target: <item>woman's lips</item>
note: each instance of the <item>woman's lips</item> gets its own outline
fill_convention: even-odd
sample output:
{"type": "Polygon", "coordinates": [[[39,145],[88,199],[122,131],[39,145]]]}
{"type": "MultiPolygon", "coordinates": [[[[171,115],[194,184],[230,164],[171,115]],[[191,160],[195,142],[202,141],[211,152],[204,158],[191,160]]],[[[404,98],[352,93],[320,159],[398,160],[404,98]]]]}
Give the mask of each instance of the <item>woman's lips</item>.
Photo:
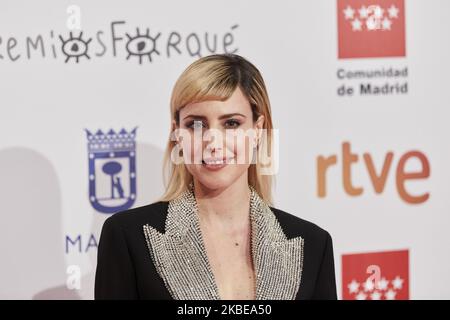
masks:
{"type": "Polygon", "coordinates": [[[209,159],[203,159],[202,162],[202,166],[209,170],[214,171],[220,170],[221,169],[231,162],[234,158],[220,158],[222,159],[215,158],[211,158],[209,159]]]}

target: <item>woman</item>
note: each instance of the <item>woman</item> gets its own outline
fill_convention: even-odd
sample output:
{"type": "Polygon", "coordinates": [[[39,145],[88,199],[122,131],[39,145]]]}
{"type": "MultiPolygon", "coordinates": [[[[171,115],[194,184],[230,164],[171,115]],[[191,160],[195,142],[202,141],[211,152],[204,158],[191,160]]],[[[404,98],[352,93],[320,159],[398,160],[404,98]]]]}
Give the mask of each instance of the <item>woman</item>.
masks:
{"type": "Polygon", "coordinates": [[[204,57],[191,64],[182,74],[176,83],[171,96],[172,133],[166,150],[165,163],[169,178],[165,194],[158,202],[116,214],[105,221],[100,238],[95,286],[95,299],[336,299],[336,291],[332,241],[328,232],[313,224],[272,206],[271,191],[272,173],[266,161],[258,161],[273,150],[270,104],[262,76],[255,66],[241,56],[233,54],[217,54],[204,57]]]}

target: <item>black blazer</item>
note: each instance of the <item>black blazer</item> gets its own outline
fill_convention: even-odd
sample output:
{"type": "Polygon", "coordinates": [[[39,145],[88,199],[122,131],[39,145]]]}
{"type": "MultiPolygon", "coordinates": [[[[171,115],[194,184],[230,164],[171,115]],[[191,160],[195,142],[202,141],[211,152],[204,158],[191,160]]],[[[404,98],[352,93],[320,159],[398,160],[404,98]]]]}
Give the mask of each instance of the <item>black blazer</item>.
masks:
{"type": "MultiPolygon", "coordinates": [[[[157,234],[166,232],[169,202],[157,202],[152,204],[118,213],[108,218],[105,222],[102,229],[98,249],[98,257],[95,281],[95,299],[173,299],[173,291],[169,290],[167,285],[159,273],[150,249],[151,245],[143,232],[143,226],[146,225],[157,234]]],[[[301,261],[301,273],[299,288],[295,287],[293,298],[298,299],[337,299],[332,240],[330,234],[316,225],[273,207],[269,207],[284,234],[289,248],[291,239],[299,236],[303,238],[301,256],[289,256],[290,260],[301,261]]],[[[270,292],[271,288],[277,286],[277,281],[270,283],[268,279],[266,283],[266,291],[270,292]]]]}

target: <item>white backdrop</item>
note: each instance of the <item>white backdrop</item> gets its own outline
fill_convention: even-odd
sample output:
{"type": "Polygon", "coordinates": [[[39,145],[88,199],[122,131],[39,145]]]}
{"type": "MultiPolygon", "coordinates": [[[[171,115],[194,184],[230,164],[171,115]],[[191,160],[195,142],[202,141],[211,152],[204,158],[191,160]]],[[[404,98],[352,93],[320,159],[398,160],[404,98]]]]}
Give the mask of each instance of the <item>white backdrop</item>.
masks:
{"type": "MultiPolygon", "coordinates": [[[[0,175],[1,222],[0,243],[0,299],[36,299],[47,298],[92,299],[97,246],[102,223],[110,215],[95,209],[90,203],[88,141],[86,132],[131,130],[135,128],[136,192],[134,207],[153,202],[162,192],[161,161],[169,129],[169,100],[172,87],[182,70],[197,58],[211,53],[235,52],[247,58],[259,68],[265,79],[272,105],[274,125],[280,132],[280,167],[277,178],[274,206],[320,225],[331,233],[334,243],[337,282],[340,298],[348,285],[342,282],[342,255],[403,250],[409,251],[409,299],[450,298],[450,240],[447,232],[450,225],[450,152],[449,143],[450,91],[447,87],[450,68],[450,20],[446,17],[450,4],[447,0],[406,0],[404,9],[406,53],[402,56],[386,56],[340,59],[338,53],[338,17],[342,13],[336,0],[306,1],[137,1],[57,1],[53,0],[32,1],[2,0],[0,7],[0,175]],[[419,151],[425,162],[413,156],[405,163],[405,171],[422,171],[426,161],[430,171],[424,178],[403,182],[410,195],[430,194],[422,203],[409,203],[398,191],[399,173],[397,169],[401,157],[411,151],[419,151]],[[384,189],[376,193],[362,155],[369,153],[378,176],[389,151],[393,154],[384,189]],[[399,78],[339,79],[338,70],[353,71],[387,70],[391,68],[407,71],[399,78]],[[344,188],[343,144],[347,142],[358,159],[351,167],[351,184],[363,188],[362,194],[353,197],[344,188]],[[143,36],[149,27],[149,37],[133,41],[155,41],[157,53],[146,56],[127,55],[127,44],[138,35],[143,36]],[[358,93],[359,83],[408,85],[406,92],[362,95],[358,93]],[[326,171],[326,196],[319,195],[320,157],[334,156],[337,163],[326,171]],[[88,54],[67,59],[62,48],[72,32],[75,39],[83,30],[81,40],[69,40],[64,49],[88,54]],[[337,89],[343,85],[355,87],[354,96],[340,96],[337,89]],[[78,274],[82,277],[77,289],[78,274]]],[[[372,0],[385,8],[398,1],[372,0]]],[[[96,181],[98,190],[109,188],[96,181]]],[[[124,172],[123,180],[129,179],[129,172],[124,172]]],[[[398,21],[392,18],[394,30],[398,21]]]]}

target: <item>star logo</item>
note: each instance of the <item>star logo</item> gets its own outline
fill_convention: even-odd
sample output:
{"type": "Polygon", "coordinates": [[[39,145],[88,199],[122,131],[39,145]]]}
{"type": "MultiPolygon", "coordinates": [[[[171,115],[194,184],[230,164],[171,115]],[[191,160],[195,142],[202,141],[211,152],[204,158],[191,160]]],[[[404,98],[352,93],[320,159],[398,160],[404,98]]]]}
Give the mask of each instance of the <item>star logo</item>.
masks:
{"type": "Polygon", "coordinates": [[[388,57],[401,56],[405,56],[406,47],[405,42],[405,31],[404,0],[337,0],[339,53],[339,58],[388,57]]]}
{"type": "Polygon", "coordinates": [[[342,255],[342,269],[343,299],[366,300],[386,300],[409,299],[409,285],[408,281],[409,273],[409,253],[407,249],[400,251],[393,251],[373,253],[352,254],[342,255]]]}

